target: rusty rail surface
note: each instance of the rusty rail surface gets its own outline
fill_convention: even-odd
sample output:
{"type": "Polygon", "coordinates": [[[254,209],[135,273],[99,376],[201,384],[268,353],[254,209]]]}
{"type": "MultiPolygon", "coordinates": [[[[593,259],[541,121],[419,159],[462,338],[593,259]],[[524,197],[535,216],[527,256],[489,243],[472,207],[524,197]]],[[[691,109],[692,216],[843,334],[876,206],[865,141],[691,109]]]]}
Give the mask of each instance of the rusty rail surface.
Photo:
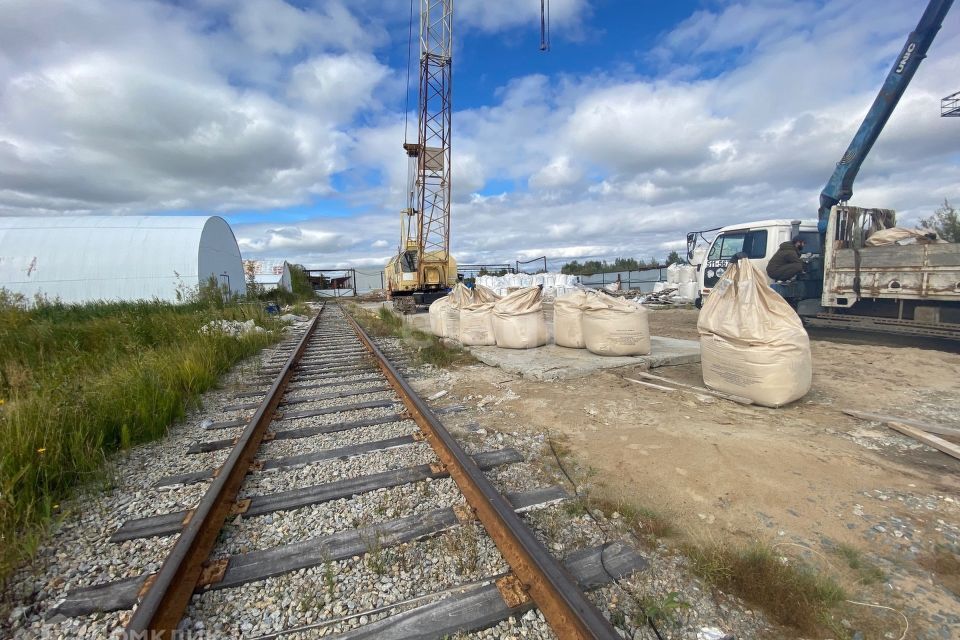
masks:
{"type": "Polygon", "coordinates": [[[295,366],[303,354],[323,311],[323,307],[311,321],[297,346],[291,354],[223,465],[216,471],[213,482],[197,506],[186,514],[184,529],[158,572],[149,578],[142,597],[126,628],[126,637],[156,640],[167,640],[175,637],[175,631],[205,570],[209,570],[208,559],[226,519],[236,503],[236,496],[278,407],[295,366]]]}
{"type": "Polygon", "coordinates": [[[522,603],[529,597],[542,612],[552,629],[561,640],[606,639],[620,639],[619,635],[598,609],[589,602],[575,580],[534,535],[515,512],[512,506],[497,490],[437,418],[428,406],[384,355],[361,326],[348,313],[343,312],[362,342],[374,357],[377,363],[455,482],[485,529],[494,541],[519,583],[512,606],[522,603]]]}

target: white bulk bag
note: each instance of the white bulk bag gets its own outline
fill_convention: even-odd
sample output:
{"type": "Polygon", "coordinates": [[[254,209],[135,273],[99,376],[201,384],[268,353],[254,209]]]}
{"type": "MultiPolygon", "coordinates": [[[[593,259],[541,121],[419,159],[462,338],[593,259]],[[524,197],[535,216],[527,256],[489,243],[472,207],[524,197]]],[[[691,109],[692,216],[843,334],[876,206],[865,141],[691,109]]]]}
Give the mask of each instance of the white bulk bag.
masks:
{"type": "Polygon", "coordinates": [[[680,284],[680,265],[676,263],[667,266],[667,282],[670,284],[680,284]]]}
{"type": "Polygon", "coordinates": [[[445,296],[433,302],[429,307],[429,320],[431,332],[436,336],[441,337],[446,337],[444,334],[444,327],[443,314],[450,304],[449,297],[445,296]]]}
{"type": "Polygon", "coordinates": [[[717,390],[749,398],[759,405],[778,407],[800,398],[810,390],[812,379],[812,360],[808,336],[798,316],[785,300],[768,286],[766,275],[744,258],[729,266],[706,300],[698,320],[698,330],[700,334],[702,371],[705,384],[717,390]]]}
{"type": "Polygon", "coordinates": [[[473,294],[473,303],[479,303],[496,302],[501,298],[496,292],[484,285],[479,284],[474,287],[473,294]]]}
{"type": "Polygon", "coordinates": [[[460,309],[459,332],[459,341],[465,346],[491,346],[496,344],[496,340],[493,327],[493,307],[495,303],[491,302],[477,302],[464,306],[460,309]]]}
{"type": "Polygon", "coordinates": [[[688,283],[696,281],[696,268],[691,265],[682,265],[680,269],[680,284],[688,283]]]}
{"type": "Polygon", "coordinates": [[[493,328],[497,347],[520,349],[539,347],[547,343],[546,325],[543,313],[541,291],[539,287],[530,287],[511,293],[494,304],[493,311],[493,328]]]}
{"type": "Polygon", "coordinates": [[[656,282],[653,287],[653,291],[654,293],[658,293],[662,291],[666,288],[667,284],[666,282],[656,282]]]}
{"type": "Polygon", "coordinates": [[[608,356],[625,356],[650,354],[651,346],[647,310],[638,304],[606,295],[596,295],[587,300],[583,307],[582,323],[585,346],[592,353],[608,356]]]}
{"type": "Polygon", "coordinates": [[[581,349],[585,347],[582,325],[582,307],[588,297],[587,293],[582,290],[576,290],[571,294],[557,298],[554,304],[554,325],[555,343],[559,346],[581,349]]]}
{"type": "Polygon", "coordinates": [[[697,282],[685,282],[679,285],[679,294],[682,299],[690,301],[695,300],[697,296],[699,288],[697,282]]]}
{"type": "Polygon", "coordinates": [[[450,294],[433,302],[429,308],[429,315],[431,331],[435,336],[458,339],[459,333],[460,307],[473,302],[473,292],[459,281],[453,288],[450,294]]]}

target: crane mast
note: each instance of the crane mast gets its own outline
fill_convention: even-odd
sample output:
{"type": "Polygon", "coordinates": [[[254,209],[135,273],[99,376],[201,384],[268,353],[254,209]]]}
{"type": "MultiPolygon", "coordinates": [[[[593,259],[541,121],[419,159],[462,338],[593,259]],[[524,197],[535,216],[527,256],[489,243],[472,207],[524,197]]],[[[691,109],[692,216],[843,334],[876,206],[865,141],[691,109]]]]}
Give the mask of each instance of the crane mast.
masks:
{"type": "Polygon", "coordinates": [[[406,247],[416,246],[418,280],[421,286],[445,286],[448,278],[451,180],[451,99],[453,0],[421,0],[419,45],[418,142],[403,144],[409,158],[407,223],[405,231],[406,247]]]}

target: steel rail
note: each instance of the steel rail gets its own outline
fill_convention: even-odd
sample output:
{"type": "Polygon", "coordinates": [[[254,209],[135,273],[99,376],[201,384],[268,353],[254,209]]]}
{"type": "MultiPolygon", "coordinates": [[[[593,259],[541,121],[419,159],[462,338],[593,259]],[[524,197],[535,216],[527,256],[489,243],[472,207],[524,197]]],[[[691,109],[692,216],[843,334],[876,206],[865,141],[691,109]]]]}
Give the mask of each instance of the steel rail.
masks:
{"type": "Polygon", "coordinates": [[[506,499],[497,490],[441,423],[429,407],[384,355],[365,331],[349,313],[343,313],[374,358],[441,461],[520,582],[523,589],[541,611],[554,632],[562,640],[617,639],[621,637],[595,606],[591,604],[568,571],[556,560],[523,522],[506,499]]]}
{"type": "Polygon", "coordinates": [[[305,350],[323,311],[322,307],[311,321],[297,346],[291,354],[236,444],[196,508],[188,512],[186,525],[158,572],[151,578],[146,591],[126,627],[126,638],[148,638],[152,640],[172,640],[194,592],[221,530],[235,503],[238,492],[278,406],[296,365],[305,350]]]}

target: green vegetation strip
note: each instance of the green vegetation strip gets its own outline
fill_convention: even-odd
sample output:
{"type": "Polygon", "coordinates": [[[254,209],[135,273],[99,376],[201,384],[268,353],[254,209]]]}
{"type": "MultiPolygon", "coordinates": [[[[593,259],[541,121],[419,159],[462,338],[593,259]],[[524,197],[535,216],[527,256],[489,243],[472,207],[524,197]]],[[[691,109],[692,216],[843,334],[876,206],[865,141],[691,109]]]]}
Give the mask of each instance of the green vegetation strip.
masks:
{"type": "Polygon", "coordinates": [[[109,453],[163,436],[171,422],[183,417],[186,409],[231,366],[279,338],[278,324],[264,315],[260,304],[225,304],[216,296],[201,297],[191,303],[176,305],[158,302],[69,305],[42,302],[29,307],[0,290],[0,583],[34,551],[50,518],[58,512],[59,504],[82,482],[100,477],[109,453]],[[201,328],[214,320],[251,320],[270,330],[233,337],[220,331],[201,332],[201,328]]]}
{"type": "Polygon", "coordinates": [[[442,368],[473,363],[474,359],[467,351],[459,347],[445,345],[436,336],[420,330],[411,328],[402,318],[385,307],[381,307],[376,313],[363,309],[356,305],[351,305],[350,313],[368,332],[375,336],[399,338],[414,353],[418,364],[428,364],[442,368]]]}

